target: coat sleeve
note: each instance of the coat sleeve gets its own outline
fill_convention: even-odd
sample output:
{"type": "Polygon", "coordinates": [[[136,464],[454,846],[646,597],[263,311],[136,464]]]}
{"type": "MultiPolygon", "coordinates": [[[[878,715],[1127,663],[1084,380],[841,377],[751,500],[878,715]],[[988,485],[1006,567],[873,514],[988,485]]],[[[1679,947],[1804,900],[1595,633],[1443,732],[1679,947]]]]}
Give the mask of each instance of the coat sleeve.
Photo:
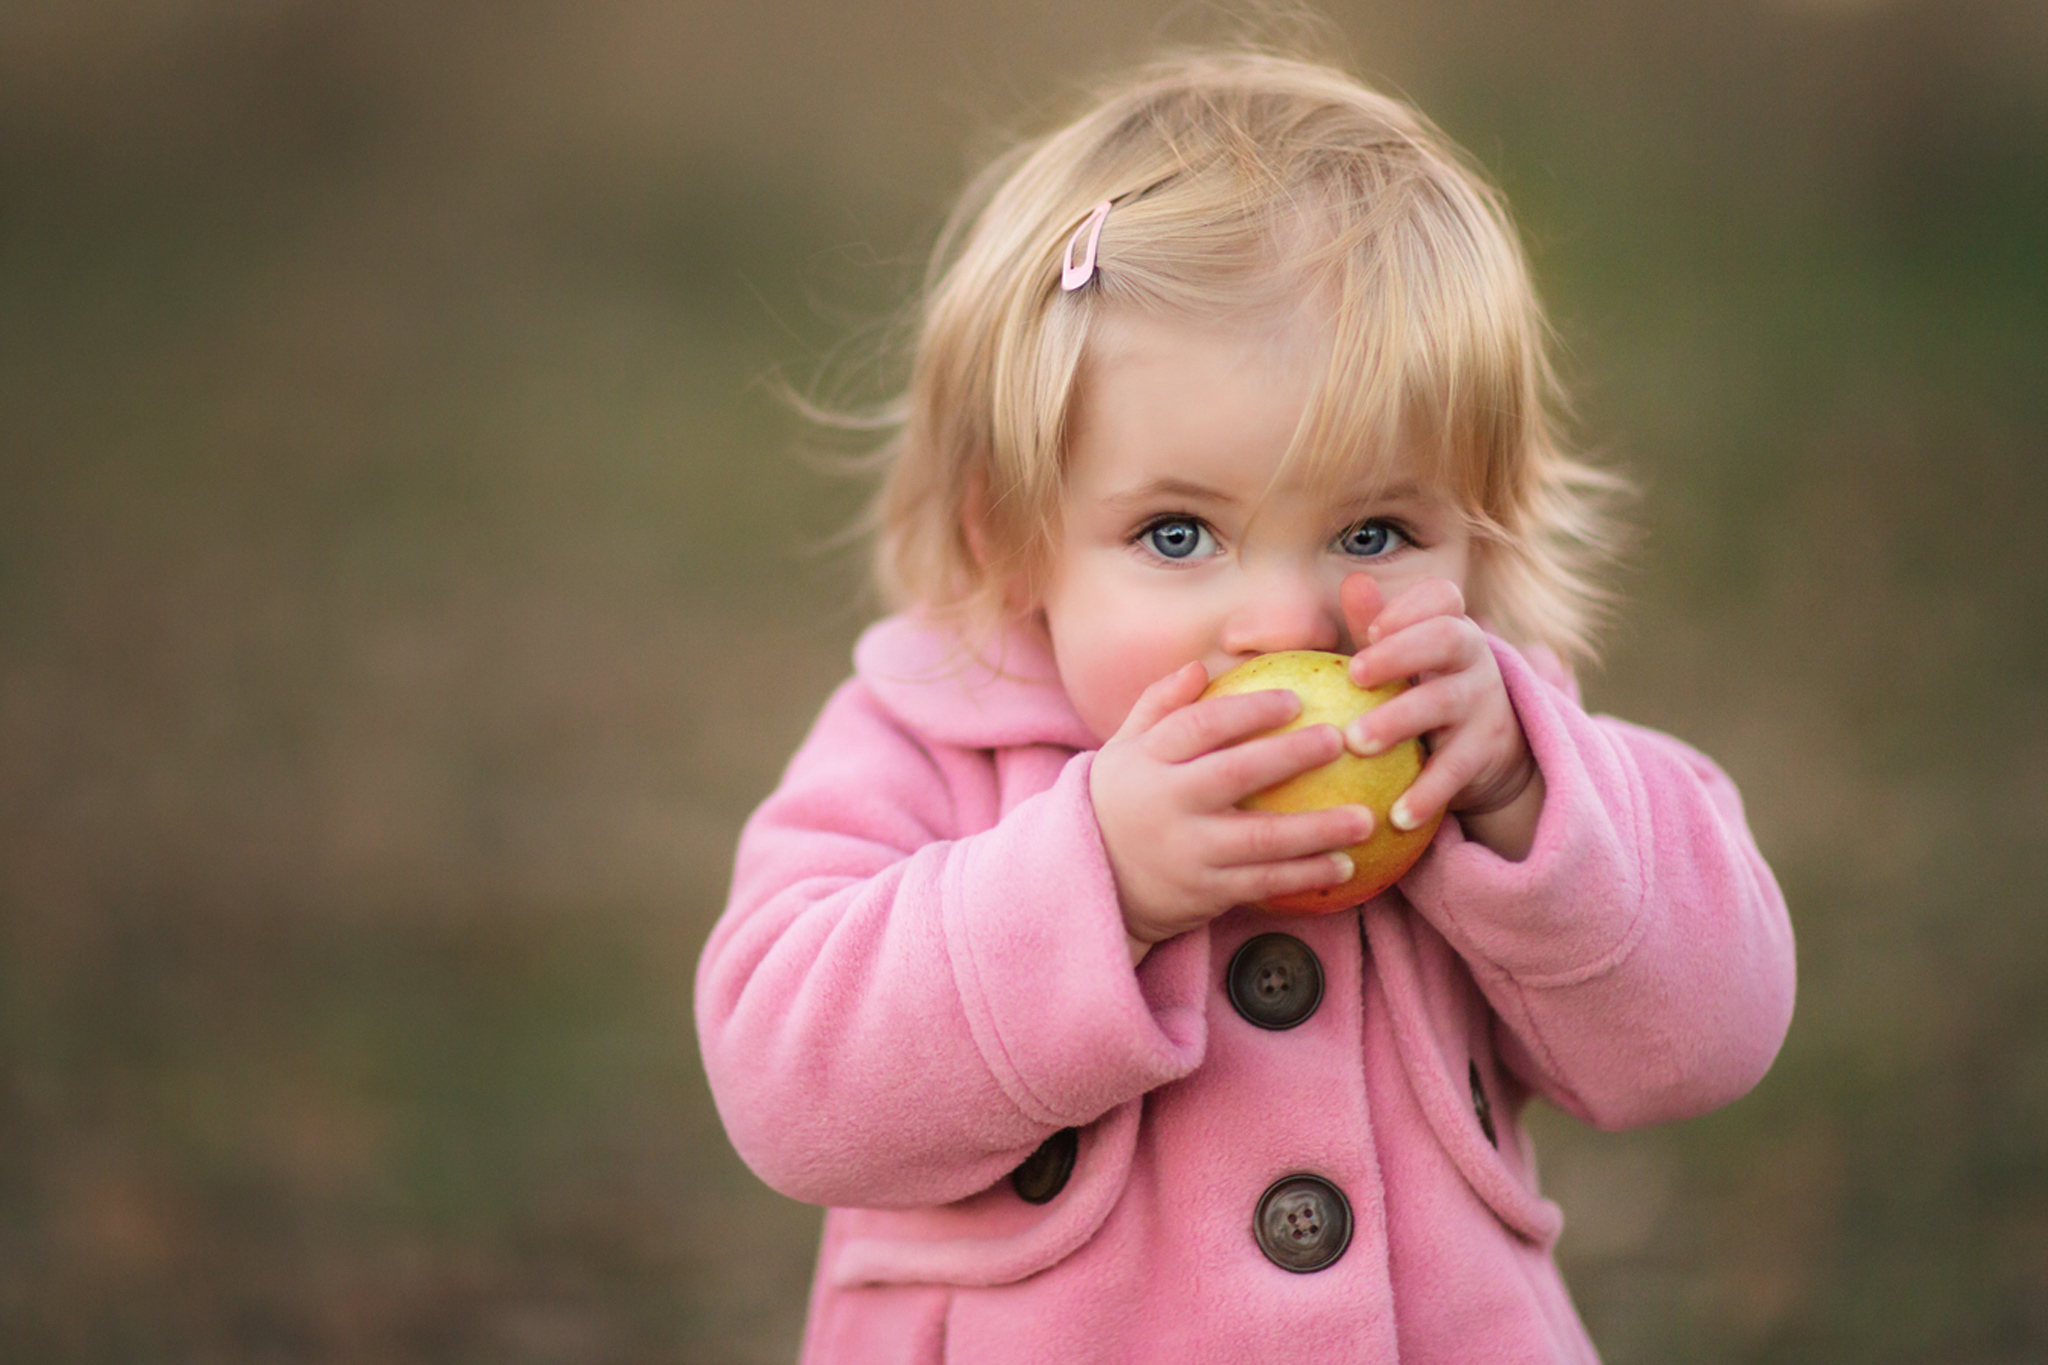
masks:
{"type": "Polygon", "coordinates": [[[1573,698],[1541,678],[1513,647],[1493,642],[1509,694],[1546,784],[1545,804],[1528,857],[1511,863],[1463,836],[1451,820],[1402,888],[1412,903],[1463,955],[1506,1030],[1501,1053],[1530,1084],[1569,1112],[1601,1128],[1622,1128],[1694,1116],[1734,1100],[1758,1082],[1773,1060],[1789,1026],[1794,992],[1794,943],[1783,897],[1748,830],[1739,796],[1730,780],[1704,756],[1666,735],[1582,711],[1573,698]]]}
{"type": "Polygon", "coordinates": [[[694,1007],[711,1091],[734,1147],[765,1182],[796,1199],[841,1206],[910,1207],[954,1201],[998,1181],[1053,1130],[1083,1124],[1198,1065],[1204,1042],[1200,969],[1133,971],[1088,788],[1089,752],[1068,758],[1049,788],[1018,802],[987,829],[963,829],[962,807],[994,802],[994,755],[919,741],[854,680],[835,694],[774,792],[749,821],[740,840],[731,898],[699,961],[694,1007]]]}

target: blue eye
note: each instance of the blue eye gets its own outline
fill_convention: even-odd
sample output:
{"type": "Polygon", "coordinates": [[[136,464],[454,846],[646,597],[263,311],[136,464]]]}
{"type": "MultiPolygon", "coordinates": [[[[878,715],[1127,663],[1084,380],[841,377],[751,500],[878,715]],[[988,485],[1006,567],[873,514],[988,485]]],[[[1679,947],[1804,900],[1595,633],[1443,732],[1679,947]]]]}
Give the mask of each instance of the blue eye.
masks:
{"type": "Polygon", "coordinates": [[[1190,518],[1176,517],[1161,520],[1146,528],[1141,537],[1149,547],[1164,558],[1179,560],[1188,558],[1211,547],[1212,541],[1208,530],[1200,521],[1190,518]]]}
{"type": "Polygon", "coordinates": [[[1342,553],[1356,557],[1369,558],[1385,555],[1407,541],[1400,530],[1390,522],[1373,518],[1349,529],[1339,538],[1338,547],[1342,553]]]}

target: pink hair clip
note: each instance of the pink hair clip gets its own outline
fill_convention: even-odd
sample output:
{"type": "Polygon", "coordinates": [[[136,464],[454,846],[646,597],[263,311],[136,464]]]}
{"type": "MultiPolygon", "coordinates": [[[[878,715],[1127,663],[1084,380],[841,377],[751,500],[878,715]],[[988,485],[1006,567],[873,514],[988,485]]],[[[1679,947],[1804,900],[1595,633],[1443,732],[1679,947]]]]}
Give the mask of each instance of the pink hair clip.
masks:
{"type": "Polygon", "coordinates": [[[1061,290],[1071,292],[1087,284],[1095,272],[1099,238],[1113,201],[1104,200],[1093,208],[1076,229],[1066,248],[1061,279],[1061,290]],[[1080,263],[1075,261],[1075,247],[1081,244],[1084,233],[1086,237],[1085,250],[1080,263]]]}

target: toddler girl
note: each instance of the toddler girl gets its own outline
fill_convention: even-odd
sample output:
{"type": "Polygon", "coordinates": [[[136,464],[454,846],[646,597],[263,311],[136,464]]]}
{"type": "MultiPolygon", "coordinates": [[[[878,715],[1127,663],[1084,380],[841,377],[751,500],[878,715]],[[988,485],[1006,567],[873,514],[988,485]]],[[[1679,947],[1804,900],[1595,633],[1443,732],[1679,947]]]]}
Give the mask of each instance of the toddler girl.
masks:
{"type": "Polygon", "coordinates": [[[845,683],[741,838],[731,900],[701,959],[695,1004],[707,1071],[729,1136],[756,1173],[788,1196],[829,1206],[804,1348],[807,1362],[1527,1362],[1595,1359],[1551,1257],[1561,1213],[1540,1195],[1521,1113],[1532,1094],[1609,1129],[1681,1118],[1730,1102],[1764,1074],[1789,1024],[1793,947],[1782,901],[1725,776],[1675,739],[1582,711],[1561,660],[1584,656],[1599,597],[1602,478],[1557,447],[1542,319],[1515,238],[1493,194],[1418,114],[1330,69],[1266,56],[1214,52],[1152,66],[984,176],[955,218],[927,291],[912,378],[877,515],[880,581],[902,611],[867,630],[845,683]],[[1338,914],[1280,917],[1246,902],[1345,881],[1372,812],[1249,813],[1239,799],[1350,750],[1366,755],[1418,735],[1431,756],[1390,817],[1405,829],[1448,811],[1428,852],[1395,888],[1338,914]],[[1245,658],[1288,648],[1344,652],[1360,685],[1416,679],[1409,691],[1349,725],[1270,735],[1300,704],[1286,691],[1200,699],[1207,680],[1245,658]]]}

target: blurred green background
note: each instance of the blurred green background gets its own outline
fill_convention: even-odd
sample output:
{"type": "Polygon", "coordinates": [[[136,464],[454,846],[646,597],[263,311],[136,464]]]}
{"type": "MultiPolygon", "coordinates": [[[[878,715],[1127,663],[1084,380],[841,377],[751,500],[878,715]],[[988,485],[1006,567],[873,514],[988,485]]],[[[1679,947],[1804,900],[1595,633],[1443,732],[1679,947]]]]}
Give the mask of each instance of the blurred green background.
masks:
{"type": "MultiPolygon", "coordinates": [[[[862,490],[805,462],[807,434],[762,378],[874,396],[895,371],[860,359],[914,278],[948,195],[1009,128],[1041,127],[1086,75],[1220,23],[1210,9],[1152,3],[759,0],[758,4],[9,0],[0,17],[0,1352],[20,1362],[782,1361],[793,1357],[818,1219],[757,1185],[725,1145],[695,1057],[688,978],[721,899],[737,825],[771,784],[872,612],[854,554],[830,546],[862,490]]],[[[1733,771],[1792,902],[1802,950],[1800,1011],[1778,1068],[1747,1101],[1688,1126],[1616,1136],[1540,1119],[1547,1184],[1566,1206],[1565,1269],[1609,1362],[2019,1362],[2048,1358],[2048,20],[2040,0],[1410,1],[1328,11],[1352,63],[1415,98],[1505,183],[1558,320],[1586,441],[1641,481],[1644,543],[1593,704],[1689,737],[1733,771]]]]}

